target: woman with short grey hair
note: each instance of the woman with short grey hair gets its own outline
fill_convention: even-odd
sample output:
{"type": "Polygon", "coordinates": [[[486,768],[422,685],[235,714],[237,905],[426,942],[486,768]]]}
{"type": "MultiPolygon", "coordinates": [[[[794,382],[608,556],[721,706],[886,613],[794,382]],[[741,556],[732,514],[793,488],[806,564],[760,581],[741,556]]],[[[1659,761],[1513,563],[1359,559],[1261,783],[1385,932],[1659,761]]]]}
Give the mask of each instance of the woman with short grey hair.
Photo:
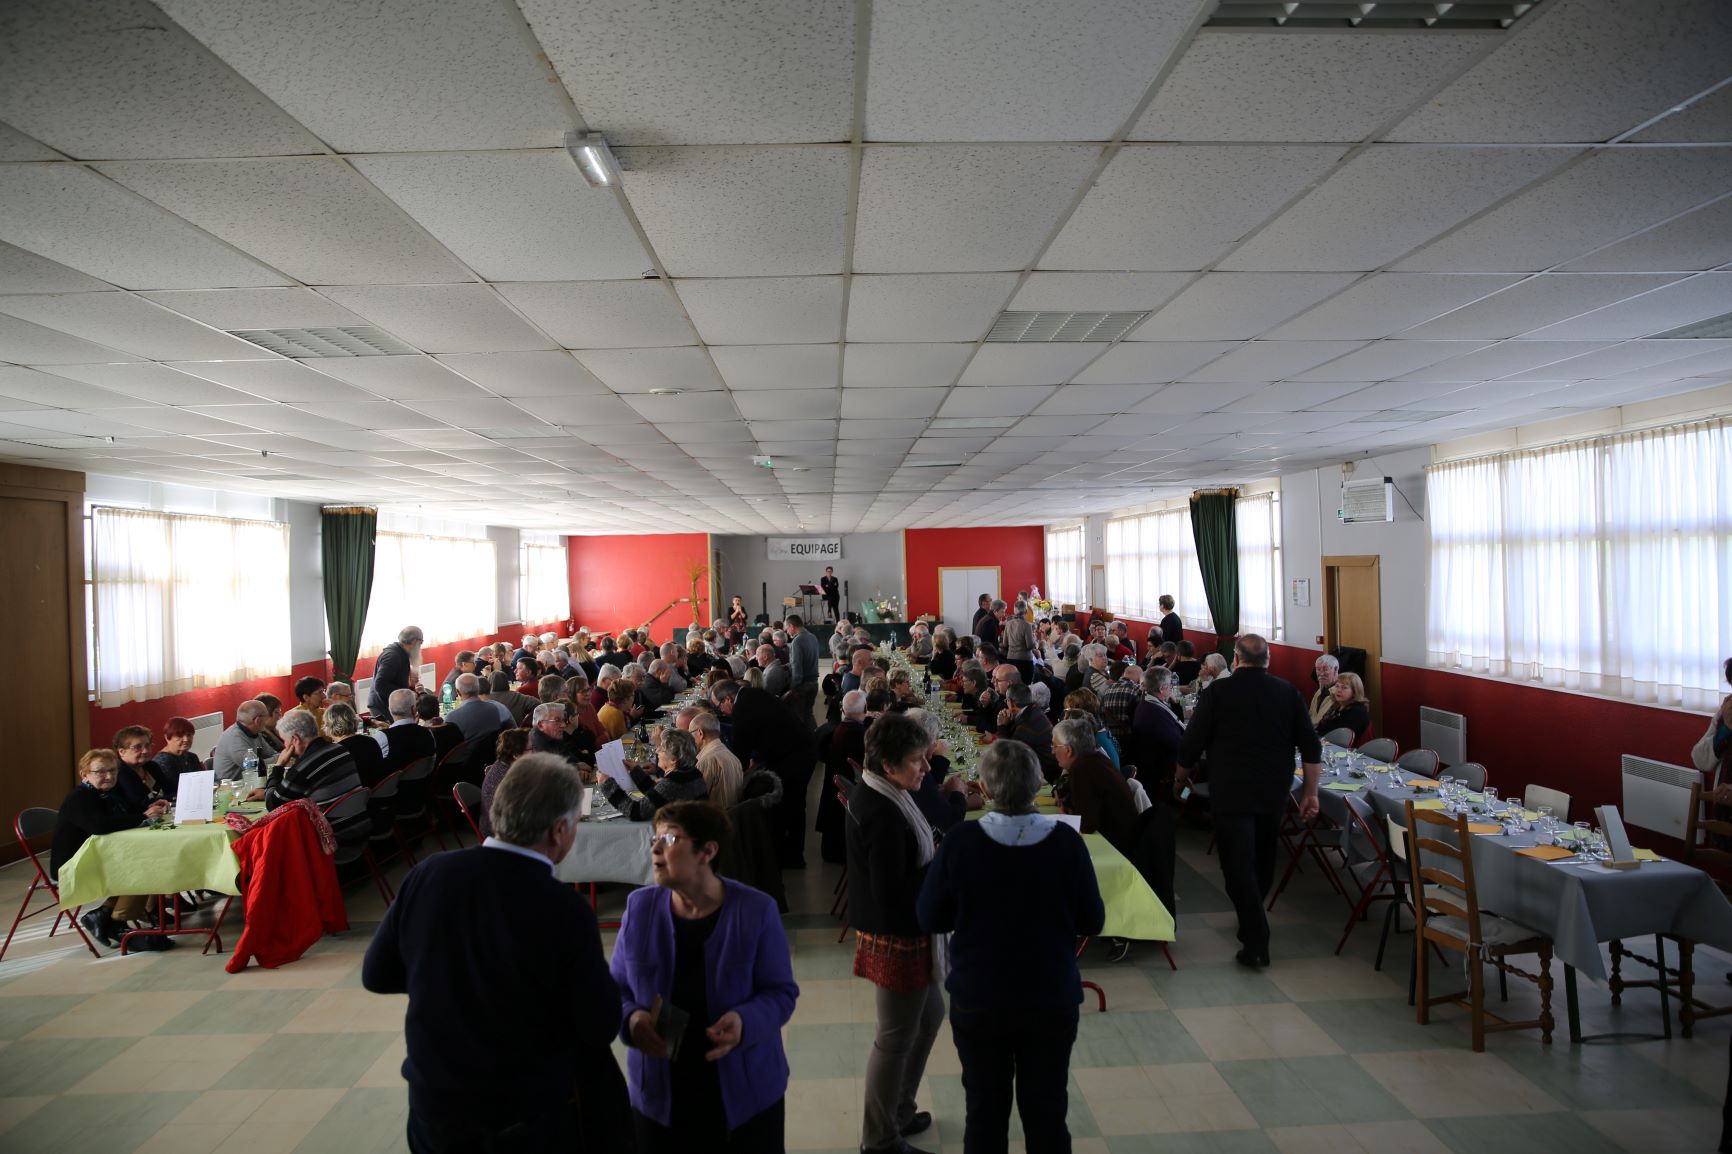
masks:
{"type": "Polygon", "coordinates": [[[1026,744],[1008,739],[991,744],[980,759],[981,782],[993,808],[978,822],[965,823],[943,839],[928,870],[916,905],[921,925],[928,933],[950,933],[948,989],[953,1041],[962,1065],[966,1110],[964,1150],[1005,1150],[1012,1101],[1018,1108],[1028,1150],[1069,1151],[1067,1080],[1070,1054],[1076,1037],[1082,988],[1075,957],[1077,938],[1099,935],[1106,915],[1088,850],[1080,835],[1054,818],[1035,812],[1035,800],[1044,781],[1037,755],[1026,744]]]}
{"type": "Polygon", "coordinates": [[[600,777],[600,787],[606,800],[628,818],[635,821],[650,821],[661,806],[674,801],[708,799],[708,784],[698,766],[698,747],[690,733],[670,726],[663,726],[657,730],[656,744],[660,776],[653,777],[634,765],[629,767],[633,782],[644,796],[635,799],[610,777],[600,777]]]}

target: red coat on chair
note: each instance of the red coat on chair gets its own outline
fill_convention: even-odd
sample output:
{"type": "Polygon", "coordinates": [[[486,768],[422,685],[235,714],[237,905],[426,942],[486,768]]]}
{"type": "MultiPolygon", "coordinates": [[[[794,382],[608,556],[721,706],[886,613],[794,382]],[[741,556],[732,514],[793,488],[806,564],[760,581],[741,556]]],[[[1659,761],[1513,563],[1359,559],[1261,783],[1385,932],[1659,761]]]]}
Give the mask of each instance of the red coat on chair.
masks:
{"type": "Polygon", "coordinates": [[[333,859],[316,824],[323,819],[312,806],[298,803],[286,806],[243,834],[232,847],[237,856],[246,914],[245,928],[225,969],[231,973],[239,972],[255,957],[263,968],[274,968],[297,959],[325,933],[348,930],[349,926],[333,859]]]}

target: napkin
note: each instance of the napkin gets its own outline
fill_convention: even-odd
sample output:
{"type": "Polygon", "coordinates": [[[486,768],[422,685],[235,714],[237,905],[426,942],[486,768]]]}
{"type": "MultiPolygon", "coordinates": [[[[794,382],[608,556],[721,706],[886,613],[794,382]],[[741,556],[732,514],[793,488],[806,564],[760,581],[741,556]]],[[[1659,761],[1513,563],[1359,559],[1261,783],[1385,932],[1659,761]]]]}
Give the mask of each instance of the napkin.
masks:
{"type": "Polygon", "coordinates": [[[1562,847],[1540,845],[1521,849],[1516,851],[1517,855],[1533,858],[1544,861],[1553,861],[1575,856],[1571,851],[1562,847]]]}
{"type": "Polygon", "coordinates": [[[1415,810],[1440,810],[1444,809],[1444,802],[1440,799],[1432,799],[1428,800],[1417,801],[1413,803],[1415,810]]]}
{"type": "Polygon", "coordinates": [[[1475,835],[1489,835],[1502,833],[1503,828],[1500,824],[1475,822],[1469,822],[1466,827],[1468,832],[1475,835]]]}
{"type": "Polygon", "coordinates": [[[1357,792],[1365,788],[1364,783],[1334,782],[1326,784],[1321,788],[1331,791],[1345,793],[1357,792]]]}
{"type": "Polygon", "coordinates": [[[1659,854],[1651,850],[1638,848],[1633,851],[1635,860],[1642,861],[1660,861],[1664,860],[1659,854]]]}

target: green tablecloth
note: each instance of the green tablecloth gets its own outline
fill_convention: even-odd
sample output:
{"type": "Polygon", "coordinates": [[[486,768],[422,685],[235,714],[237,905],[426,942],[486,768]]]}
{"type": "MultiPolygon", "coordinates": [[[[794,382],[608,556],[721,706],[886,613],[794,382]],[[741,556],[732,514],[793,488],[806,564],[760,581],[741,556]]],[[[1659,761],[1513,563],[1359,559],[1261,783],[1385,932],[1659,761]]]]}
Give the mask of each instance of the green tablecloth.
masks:
{"type": "MultiPolygon", "coordinates": [[[[1176,940],[1174,919],[1131,862],[1098,833],[1082,835],[1091,858],[1106,912],[1102,936],[1164,942],[1176,940]]],[[[1051,804],[1043,801],[1038,807],[1043,814],[1056,812],[1051,804]]],[[[971,820],[979,817],[982,811],[973,811],[968,815],[971,820]]]]}
{"type": "MultiPolygon", "coordinates": [[[[170,894],[185,890],[205,889],[228,894],[238,894],[237,878],[238,862],[230,847],[237,834],[219,821],[164,829],[143,828],[90,837],[73,857],[60,868],[59,881],[62,908],[68,910],[118,895],[170,894]]],[[[240,808],[251,815],[263,811],[262,804],[255,803],[240,808]]]]}

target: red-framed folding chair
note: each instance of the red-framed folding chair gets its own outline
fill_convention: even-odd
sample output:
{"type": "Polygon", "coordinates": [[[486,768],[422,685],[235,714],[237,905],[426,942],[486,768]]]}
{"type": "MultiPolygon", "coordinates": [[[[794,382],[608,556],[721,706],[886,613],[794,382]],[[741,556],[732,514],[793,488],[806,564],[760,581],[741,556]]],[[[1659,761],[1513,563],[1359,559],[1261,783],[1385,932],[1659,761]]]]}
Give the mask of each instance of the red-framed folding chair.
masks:
{"type": "Polygon", "coordinates": [[[18,812],[13,823],[14,833],[35,873],[4,942],[0,947],[0,960],[4,956],[20,924],[25,920],[51,910],[56,911],[48,936],[52,937],[58,930],[61,916],[65,918],[94,956],[101,957],[100,952],[77,921],[78,908],[71,911],[61,910],[58,890],[31,843],[34,839],[51,838],[58,824],[58,810],[41,807],[31,807],[18,812]],[[29,911],[29,905],[38,889],[45,889],[53,899],[51,903],[29,911]]]}
{"type": "Polygon", "coordinates": [[[471,782],[458,782],[453,786],[452,795],[463,817],[467,821],[479,844],[483,839],[478,822],[478,815],[481,811],[482,800],[480,788],[471,782]]]}

